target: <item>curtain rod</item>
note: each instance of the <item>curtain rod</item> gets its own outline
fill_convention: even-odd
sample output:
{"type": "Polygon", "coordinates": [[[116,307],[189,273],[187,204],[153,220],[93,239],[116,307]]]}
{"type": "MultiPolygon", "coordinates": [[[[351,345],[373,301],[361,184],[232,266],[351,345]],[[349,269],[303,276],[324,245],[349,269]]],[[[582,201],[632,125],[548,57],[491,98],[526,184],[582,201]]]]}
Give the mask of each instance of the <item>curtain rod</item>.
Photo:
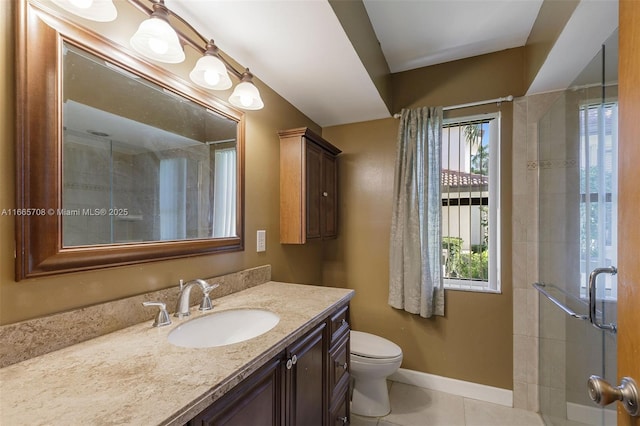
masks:
{"type": "MultiPolygon", "coordinates": [[[[464,108],[482,105],[494,103],[500,104],[502,102],[511,102],[515,98],[511,95],[507,96],[493,99],[462,104],[444,107],[443,106],[443,110],[445,111],[464,108]]],[[[392,116],[396,119],[401,117],[401,113],[397,113],[392,116]]]]}

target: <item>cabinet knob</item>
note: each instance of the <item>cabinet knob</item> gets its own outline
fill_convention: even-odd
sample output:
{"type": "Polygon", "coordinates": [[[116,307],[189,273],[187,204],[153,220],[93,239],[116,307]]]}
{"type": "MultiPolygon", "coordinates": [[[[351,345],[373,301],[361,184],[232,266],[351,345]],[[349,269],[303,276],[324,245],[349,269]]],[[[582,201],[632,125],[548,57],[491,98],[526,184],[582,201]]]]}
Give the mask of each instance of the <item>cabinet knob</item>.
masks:
{"type": "Polygon", "coordinates": [[[325,197],[328,197],[328,192],[324,191],[326,192],[324,192],[321,194],[325,197]]]}
{"type": "Polygon", "coordinates": [[[292,369],[293,365],[295,365],[297,362],[297,357],[294,353],[294,355],[286,361],[286,367],[288,370],[292,369]]]}
{"type": "Polygon", "coordinates": [[[342,367],[345,370],[349,369],[348,368],[348,364],[346,362],[342,363],[338,361],[335,362],[338,367],[342,367]]]}
{"type": "Polygon", "coordinates": [[[346,319],[343,318],[341,321],[341,326],[346,326],[348,325],[348,321],[347,323],[346,319]]]}
{"type": "Polygon", "coordinates": [[[343,426],[344,425],[348,424],[348,418],[345,416],[341,417],[340,416],[337,420],[342,422],[343,426]]]}

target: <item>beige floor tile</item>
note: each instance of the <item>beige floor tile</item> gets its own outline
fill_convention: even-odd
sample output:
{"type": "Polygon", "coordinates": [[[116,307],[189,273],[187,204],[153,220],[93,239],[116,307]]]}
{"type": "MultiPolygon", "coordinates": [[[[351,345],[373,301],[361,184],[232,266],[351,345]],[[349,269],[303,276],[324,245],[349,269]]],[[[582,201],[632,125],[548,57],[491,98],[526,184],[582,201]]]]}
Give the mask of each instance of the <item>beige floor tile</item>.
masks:
{"type": "MultiPolygon", "coordinates": [[[[544,426],[544,422],[538,414],[527,410],[512,408],[435,391],[396,382],[390,382],[390,398],[392,410],[389,415],[379,418],[370,418],[351,415],[351,425],[356,426],[520,426],[544,426]]],[[[567,422],[556,426],[582,426],[572,422],[567,422]]],[[[557,423],[548,422],[551,426],[557,423]]]]}
{"type": "Polygon", "coordinates": [[[507,407],[476,400],[465,398],[464,402],[465,422],[466,426],[543,426],[544,424],[540,416],[536,413],[521,409],[507,407]]]}
{"type": "Polygon", "coordinates": [[[544,416],[544,420],[546,425],[549,426],[590,426],[583,423],[568,420],[551,416],[544,416]]]}
{"type": "Polygon", "coordinates": [[[350,424],[352,426],[373,426],[378,425],[378,418],[365,417],[359,416],[353,414],[351,415],[350,424]]]}
{"type": "Polygon", "coordinates": [[[423,425],[436,426],[464,426],[464,403],[462,397],[434,391],[395,382],[390,389],[391,413],[380,420],[379,425],[389,424],[408,426],[419,426],[423,425]]]}

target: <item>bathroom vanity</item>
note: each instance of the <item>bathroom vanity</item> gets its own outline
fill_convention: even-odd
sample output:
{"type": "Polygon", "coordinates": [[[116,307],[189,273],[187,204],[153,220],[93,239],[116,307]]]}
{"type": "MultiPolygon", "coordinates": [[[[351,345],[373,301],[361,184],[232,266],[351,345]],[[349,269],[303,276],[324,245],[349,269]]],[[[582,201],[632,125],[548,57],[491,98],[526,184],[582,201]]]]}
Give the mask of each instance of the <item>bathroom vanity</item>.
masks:
{"type": "Polygon", "coordinates": [[[240,425],[338,425],[348,423],[349,341],[348,304],[337,309],[303,336],[265,364],[258,370],[190,421],[188,425],[214,424],[219,425],[229,424],[240,425]]]}
{"type": "MultiPolygon", "coordinates": [[[[173,345],[166,340],[171,331],[189,319],[172,318],[173,325],[153,329],[149,321],[0,369],[0,385],[3,391],[0,400],[0,419],[3,424],[161,424],[165,425],[200,424],[305,424],[332,425],[348,423],[349,341],[349,302],[353,295],[353,290],[274,282],[269,282],[214,300],[214,312],[247,308],[270,310],[281,318],[272,330],[249,340],[224,346],[205,348],[186,348],[173,345]]],[[[207,315],[193,307],[190,318],[207,315]]]]}

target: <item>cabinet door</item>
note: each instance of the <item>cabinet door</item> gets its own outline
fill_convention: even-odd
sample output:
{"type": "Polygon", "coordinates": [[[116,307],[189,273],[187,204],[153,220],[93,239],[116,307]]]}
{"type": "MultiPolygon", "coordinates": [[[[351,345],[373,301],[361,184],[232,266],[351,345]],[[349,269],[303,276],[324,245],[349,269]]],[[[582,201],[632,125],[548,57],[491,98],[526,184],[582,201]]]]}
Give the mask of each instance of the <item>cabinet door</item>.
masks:
{"type": "Polygon", "coordinates": [[[327,152],[323,152],[322,165],[322,186],[323,190],[322,194],[321,217],[321,230],[322,238],[335,238],[337,234],[337,158],[327,152]]]}
{"type": "Polygon", "coordinates": [[[189,426],[203,425],[211,426],[215,425],[236,426],[275,426],[281,424],[281,408],[280,403],[282,399],[281,371],[281,357],[278,356],[218,400],[189,422],[189,426]]]}
{"type": "Polygon", "coordinates": [[[289,348],[287,356],[288,380],[287,402],[288,420],[287,425],[322,426],[325,421],[325,414],[328,410],[326,372],[326,354],[325,323],[322,323],[305,337],[297,342],[289,348]],[[295,360],[291,364],[289,369],[289,360],[295,360]]]}
{"type": "Polygon", "coordinates": [[[305,144],[306,186],[305,191],[306,201],[305,205],[306,209],[306,239],[314,239],[321,238],[321,226],[322,186],[322,161],[323,153],[320,147],[313,143],[307,140],[305,144]]]}

